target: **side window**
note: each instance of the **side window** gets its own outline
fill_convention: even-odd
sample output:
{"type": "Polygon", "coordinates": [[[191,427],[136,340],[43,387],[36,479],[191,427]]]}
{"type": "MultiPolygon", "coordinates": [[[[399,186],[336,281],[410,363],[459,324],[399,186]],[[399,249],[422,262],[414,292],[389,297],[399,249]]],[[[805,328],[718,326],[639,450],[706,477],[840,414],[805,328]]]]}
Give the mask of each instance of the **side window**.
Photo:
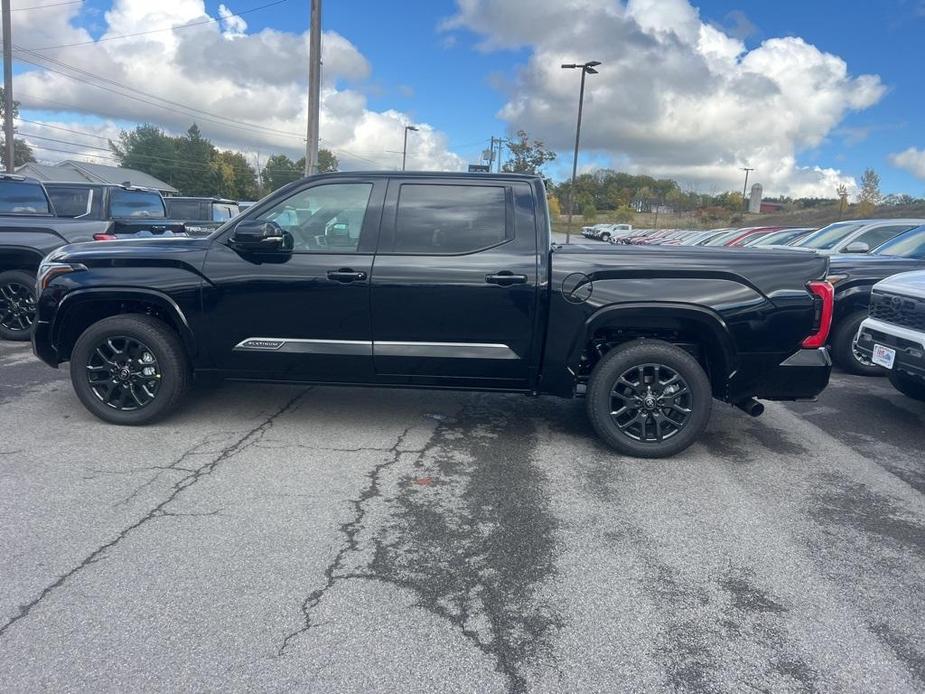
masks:
{"type": "Polygon", "coordinates": [[[908,225],[900,226],[887,226],[874,228],[865,232],[858,237],[856,241],[867,243],[871,249],[874,249],[903,232],[914,227],[908,225]]]}
{"type": "Polygon", "coordinates": [[[167,206],[168,216],[174,219],[187,220],[197,220],[201,218],[199,202],[194,200],[173,200],[166,197],[165,202],[167,206]]]}
{"type": "Polygon", "coordinates": [[[93,193],[92,189],[60,188],[48,188],[47,191],[58,216],[74,218],[88,214],[91,210],[93,193]]]}
{"type": "Polygon", "coordinates": [[[330,252],[349,253],[357,250],[372,188],[371,183],[332,183],[301,190],[270,208],[256,218],[260,221],[273,221],[291,234],[295,251],[310,252],[330,252]]]}
{"type": "Polygon", "coordinates": [[[394,252],[421,254],[456,254],[473,252],[503,243],[510,238],[507,223],[506,187],[500,186],[447,185],[433,184],[403,184],[400,189],[395,230],[394,252]]]}

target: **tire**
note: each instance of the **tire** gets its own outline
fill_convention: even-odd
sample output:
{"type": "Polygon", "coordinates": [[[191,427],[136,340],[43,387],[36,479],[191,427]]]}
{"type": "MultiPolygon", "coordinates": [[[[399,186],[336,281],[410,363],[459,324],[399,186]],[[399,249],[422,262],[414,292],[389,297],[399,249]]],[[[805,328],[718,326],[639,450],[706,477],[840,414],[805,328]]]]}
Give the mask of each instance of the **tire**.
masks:
{"type": "Polygon", "coordinates": [[[688,352],[667,342],[656,340],[638,340],[611,350],[596,366],[591,376],[586,399],[587,413],[593,427],[602,440],[617,452],[634,457],[659,458],[671,456],[684,450],[698,438],[708,422],[712,406],[712,391],[710,382],[702,367],[688,352]],[[658,394],[660,390],[668,407],[658,407],[659,399],[645,401],[658,394]],[[681,392],[672,390],[665,394],[663,388],[687,387],[681,392]],[[657,378],[659,384],[653,390],[652,381],[657,378]]]}
{"type": "Polygon", "coordinates": [[[906,396],[916,400],[925,402],[925,381],[911,377],[902,372],[892,370],[888,372],[888,377],[890,382],[896,390],[906,396]]]}
{"type": "Polygon", "coordinates": [[[87,328],[77,341],[72,351],[70,362],[71,381],[78,398],[90,412],[106,422],[119,425],[143,425],[157,421],[174,410],[188,390],[191,380],[189,361],[180,339],[169,327],[157,319],[144,315],[124,314],[103,319],[87,328]],[[145,370],[154,368],[153,374],[145,370]]]}
{"type": "Polygon", "coordinates": [[[36,303],[35,284],[36,280],[35,276],[27,272],[18,270],[13,270],[0,273],[0,339],[15,341],[27,341],[31,339],[35,317],[36,303]]]}
{"type": "Polygon", "coordinates": [[[861,323],[868,315],[866,310],[851,313],[840,321],[834,328],[830,342],[833,359],[837,365],[852,374],[864,376],[885,376],[885,371],[880,367],[864,360],[854,349],[855,340],[861,323]]]}
{"type": "Polygon", "coordinates": [[[609,243],[611,238],[611,234],[606,232],[601,235],[600,239],[602,242],[609,243]]]}

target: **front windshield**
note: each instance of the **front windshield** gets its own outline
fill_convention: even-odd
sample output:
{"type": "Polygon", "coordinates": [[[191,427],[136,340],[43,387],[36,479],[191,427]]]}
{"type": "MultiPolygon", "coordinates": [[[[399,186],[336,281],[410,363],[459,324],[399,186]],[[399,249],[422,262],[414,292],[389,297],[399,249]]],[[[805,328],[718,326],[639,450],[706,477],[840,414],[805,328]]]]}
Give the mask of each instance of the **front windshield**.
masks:
{"type": "Polygon", "coordinates": [[[704,246],[719,246],[723,245],[728,241],[740,234],[740,230],[732,230],[720,234],[701,244],[704,246]]]}
{"type": "Polygon", "coordinates": [[[795,244],[793,246],[823,250],[828,250],[833,248],[850,234],[864,226],[864,223],[843,222],[839,222],[828,225],[795,244]]]}
{"type": "Polygon", "coordinates": [[[871,253],[883,256],[893,256],[918,259],[925,259],[925,226],[919,226],[908,231],[881,245],[871,253]]]}
{"type": "Polygon", "coordinates": [[[159,193],[151,191],[118,189],[112,191],[110,204],[111,216],[115,218],[137,217],[146,218],[166,218],[166,212],[163,200],[159,193]]]}

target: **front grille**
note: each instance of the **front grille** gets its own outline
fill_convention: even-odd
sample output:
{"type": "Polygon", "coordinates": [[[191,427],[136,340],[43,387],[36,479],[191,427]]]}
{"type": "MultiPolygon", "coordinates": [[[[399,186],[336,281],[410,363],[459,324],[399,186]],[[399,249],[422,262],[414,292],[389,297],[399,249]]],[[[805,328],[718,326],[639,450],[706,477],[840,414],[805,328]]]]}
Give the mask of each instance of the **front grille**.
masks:
{"type": "Polygon", "coordinates": [[[870,317],[892,324],[916,330],[925,331],[925,301],[917,299],[881,292],[874,292],[871,297],[870,312],[870,317]]]}

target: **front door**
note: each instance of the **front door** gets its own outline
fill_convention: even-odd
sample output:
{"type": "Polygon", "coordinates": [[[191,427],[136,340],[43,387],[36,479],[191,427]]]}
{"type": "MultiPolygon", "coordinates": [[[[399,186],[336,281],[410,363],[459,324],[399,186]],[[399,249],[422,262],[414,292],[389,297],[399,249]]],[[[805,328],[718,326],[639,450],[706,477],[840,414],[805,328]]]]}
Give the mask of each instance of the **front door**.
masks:
{"type": "Polygon", "coordinates": [[[526,183],[468,178],[435,180],[422,177],[396,179],[390,183],[382,224],[382,237],[373,270],[371,294],[375,372],[380,378],[407,383],[508,388],[525,387],[532,377],[535,366],[538,257],[532,190],[526,183]]]}
{"type": "Polygon", "coordinates": [[[238,377],[310,381],[369,382],[372,378],[372,339],[369,306],[369,287],[385,181],[359,177],[310,183],[282,199],[269,200],[244,216],[246,220],[273,221],[291,236],[291,249],[255,253],[235,249],[231,229],[209,249],[203,272],[210,284],[204,292],[204,312],[209,325],[209,351],[218,368],[238,377]]]}

